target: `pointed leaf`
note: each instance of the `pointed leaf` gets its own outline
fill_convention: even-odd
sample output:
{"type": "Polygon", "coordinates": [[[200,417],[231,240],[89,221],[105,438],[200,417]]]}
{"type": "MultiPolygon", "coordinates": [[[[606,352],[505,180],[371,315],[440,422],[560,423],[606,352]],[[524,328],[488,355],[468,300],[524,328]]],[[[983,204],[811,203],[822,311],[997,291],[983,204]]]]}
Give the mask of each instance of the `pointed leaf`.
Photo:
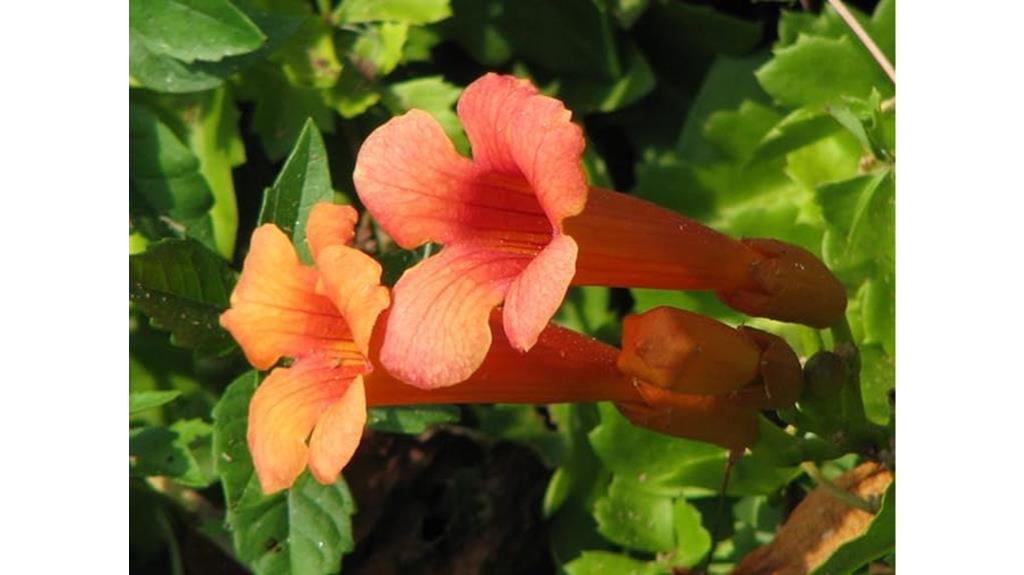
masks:
{"type": "Polygon", "coordinates": [[[227,56],[239,55],[256,50],[267,39],[258,27],[242,12],[227,0],[129,0],[129,27],[139,33],[150,50],[188,62],[196,60],[218,61],[227,56]]]}
{"type": "Polygon", "coordinates": [[[291,238],[301,258],[307,262],[311,262],[305,229],[309,213],[315,203],[334,200],[325,148],[322,137],[311,119],[307,120],[292,151],[272,187],[265,192],[259,220],[260,224],[274,223],[291,238]]]}
{"type": "Polygon", "coordinates": [[[235,275],[224,260],[193,240],[164,240],[150,246],[146,252],[129,257],[130,299],[140,310],[151,318],[153,326],[171,332],[173,344],[192,349],[202,355],[215,355],[224,353],[233,348],[234,343],[229,334],[219,326],[219,315],[228,307],[230,294],[236,280],[235,275]]]}
{"type": "Polygon", "coordinates": [[[140,412],[157,407],[170,402],[180,396],[182,392],[179,390],[169,390],[167,391],[148,391],[144,392],[130,393],[129,402],[130,415],[134,415],[140,412]]]}

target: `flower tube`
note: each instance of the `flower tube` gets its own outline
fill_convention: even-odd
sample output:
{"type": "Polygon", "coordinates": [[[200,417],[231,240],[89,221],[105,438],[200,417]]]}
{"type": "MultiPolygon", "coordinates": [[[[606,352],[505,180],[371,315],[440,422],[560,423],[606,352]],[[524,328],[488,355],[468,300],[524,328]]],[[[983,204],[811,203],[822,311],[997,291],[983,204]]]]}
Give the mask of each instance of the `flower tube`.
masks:
{"type": "Polygon", "coordinates": [[[570,284],[716,291],[723,301],[745,312],[824,328],[843,316],[846,292],[825,267],[799,248],[762,240],[736,241],[671,211],[627,195],[587,186],[581,160],[585,144],[583,133],[561,101],[540,94],[529,81],[489,73],[466,88],[456,108],[472,147],[473,159],[460,156],[437,122],[427,113],[416,109],[392,119],[372,133],[359,151],[353,178],[359,197],[380,224],[400,246],[410,249],[432,241],[445,245],[442,251],[406,271],[395,286],[388,333],[381,350],[381,362],[403,380],[424,388],[444,387],[465,380],[482,362],[492,341],[490,311],[501,305],[503,330],[510,345],[523,351],[530,349],[561,303],[570,284]]]}
{"type": "Polygon", "coordinates": [[[658,307],[642,314],[627,316],[623,322],[623,346],[617,362],[623,372],[634,377],[634,385],[644,401],[639,403],[618,403],[619,409],[632,423],[665,433],[714,443],[736,450],[749,445],[757,438],[757,417],[761,409],[789,407],[795,402],[802,388],[803,378],[798,358],[789,346],[777,336],[747,327],[735,329],[709,318],[687,311],[666,307],[658,307]]]}

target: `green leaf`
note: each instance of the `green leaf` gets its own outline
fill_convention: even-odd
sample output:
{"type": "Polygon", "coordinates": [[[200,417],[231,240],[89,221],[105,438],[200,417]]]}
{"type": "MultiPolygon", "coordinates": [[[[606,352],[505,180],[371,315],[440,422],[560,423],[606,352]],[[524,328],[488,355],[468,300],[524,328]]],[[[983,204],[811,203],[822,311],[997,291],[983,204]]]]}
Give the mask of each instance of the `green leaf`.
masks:
{"type": "Polygon", "coordinates": [[[817,198],[828,226],[822,251],[826,262],[830,267],[840,272],[861,266],[872,265],[883,271],[893,270],[895,263],[895,187],[891,172],[886,171],[876,174],[857,177],[818,188],[817,198]]]}
{"type": "Polygon", "coordinates": [[[860,536],[843,544],[823,563],[813,571],[811,575],[845,575],[851,573],[872,561],[895,551],[896,547],[896,527],[895,523],[896,505],[895,481],[890,484],[882,500],[880,509],[864,533],[860,536]]]}
{"type": "Polygon", "coordinates": [[[229,296],[235,284],[235,274],[219,256],[192,240],[164,240],[151,245],[147,252],[129,257],[130,299],[139,309],[151,318],[153,326],[172,333],[171,341],[176,345],[190,348],[202,355],[215,355],[222,354],[235,347],[230,335],[219,326],[219,315],[229,306],[229,296]]]}
{"type": "Polygon", "coordinates": [[[338,82],[342,67],[335,48],[333,27],[322,19],[314,16],[306,16],[299,30],[274,54],[273,59],[282,62],[282,71],[291,85],[306,88],[329,88],[338,82]]]}
{"type": "Polygon", "coordinates": [[[605,341],[616,342],[618,338],[618,331],[617,318],[610,306],[611,291],[607,288],[598,286],[588,286],[586,287],[572,287],[567,293],[559,310],[554,319],[559,324],[570,329],[596,337],[605,341]]]}
{"type": "Polygon", "coordinates": [[[511,49],[500,26],[500,19],[506,4],[500,0],[452,0],[453,17],[440,23],[438,27],[445,37],[452,40],[465,50],[472,58],[488,67],[499,67],[511,57],[511,49]]]}
{"type": "Polygon", "coordinates": [[[895,388],[895,362],[894,355],[888,355],[879,345],[866,345],[859,348],[861,368],[860,384],[865,416],[869,421],[878,425],[886,425],[890,422],[892,415],[892,409],[888,394],[895,388]]]}
{"type": "Polygon", "coordinates": [[[167,391],[150,391],[146,392],[130,393],[129,400],[129,405],[130,415],[134,415],[140,412],[154,408],[170,402],[180,396],[182,392],[179,390],[171,390],[167,391]]]}
{"type": "Polygon", "coordinates": [[[242,3],[243,12],[267,35],[267,41],[257,50],[243,55],[227,57],[218,62],[197,61],[189,64],[168,56],[151,51],[140,34],[129,28],[130,51],[129,68],[130,80],[144,87],[161,92],[178,93],[198,92],[222,85],[227,78],[263,60],[277,49],[296,32],[304,19],[290,14],[264,12],[242,3]]]}
{"type": "Polygon", "coordinates": [[[597,521],[599,532],[611,541],[627,548],[655,553],[668,551],[675,548],[676,540],[674,532],[673,503],[672,498],[647,491],[641,485],[615,476],[605,497],[597,501],[594,506],[594,516],[597,521]]]}
{"type": "Polygon", "coordinates": [[[705,138],[714,145],[726,156],[735,160],[745,160],[751,157],[763,139],[780,120],[779,114],[771,108],[755,101],[745,100],[737,110],[720,110],[709,115],[704,131],[705,138]]]}
{"type": "Polygon", "coordinates": [[[202,449],[202,443],[209,443],[211,431],[210,425],[198,419],[178,421],[170,427],[144,427],[131,430],[129,438],[129,453],[131,460],[130,470],[132,475],[138,477],[165,476],[190,487],[206,487],[212,483],[212,476],[202,470],[193,449],[202,449]]]}
{"type": "Polygon", "coordinates": [[[135,225],[151,239],[183,233],[213,247],[212,226],[208,213],[213,201],[210,189],[199,170],[199,161],[177,135],[151,111],[141,104],[131,103],[129,111],[130,121],[129,148],[130,196],[129,211],[135,225]]]}
{"type": "Polygon", "coordinates": [[[644,562],[625,555],[606,551],[584,551],[580,556],[564,566],[565,571],[570,575],[590,575],[594,574],[611,575],[658,575],[669,573],[670,569],[651,562],[644,562]]]}
{"type": "Polygon", "coordinates": [[[334,573],[340,569],[342,556],[354,548],[351,517],[356,505],[343,479],[330,486],[319,485],[308,473],[303,473],[289,491],[266,497],[260,492],[246,445],[247,410],[258,381],[257,372],[249,372],[233,381],[214,410],[214,452],[226,499],[227,519],[231,529],[237,557],[258,574],[281,574],[334,573]]]}
{"type": "Polygon", "coordinates": [[[384,21],[402,22],[409,24],[427,24],[445,19],[451,15],[451,11],[448,0],[344,0],[336,9],[334,15],[337,22],[350,24],[354,23],[384,21]]]}
{"type": "Polygon", "coordinates": [[[623,73],[612,80],[568,77],[557,80],[557,93],[575,113],[594,112],[611,112],[628,106],[650,93],[654,89],[656,81],[654,74],[645,56],[631,41],[626,41],[623,48],[622,65],[625,69],[623,73]]]}
{"type": "MultiPolygon", "coordinates": [[[[296,143],[308,120],[312,119],[320,131],[329,133],[334,130],[335,115],[330,105],[330,90],[293,86],[278,67],[264,65],[252,69],[244,75],[240,94],[243,99],[252,100],[255,104],[252,121],[252,128],[259,136],[265,152],[269,160],[276,162],[284,158],[296,143]]],[[[348,69],[344,67],[341,75],[348,69]]]]}
{"type": "Polygon", "coordinates": [[[150,50],[141,34],[130,28],[129,35],[129,70],[130,78],[147,88],[163,92],[181,93],[201,91],[223,85],[225,76],[216,71],[199,66],[189,65],[171,57],[162,55],[150,50]]]}
{"type": "Polygon", "coordinates": [[[343,37],[343,46],[348,57],[358,70],[358,74],[378,79],[392,72],[402,59],[405,44],[410,32],[409,24],[397,22],[384,22],[365,25],[356,33],[351,33],[343,37]]]}
{"type": "Polygon", "coordinates": [[[534,450],[548,467],[554,467],[561,462],[565,447],[561,436],[547,426],[545,419],[536,406],[515,404],[497,404],[495,405],[475,405],[471,407],[478,418],[480,430],[489,435],[524,444],[534,450]]]}
{"type": "Polygon", "coordinates": [[[311,260],[305,229],[310,209],[318,202],[332,202],[334,196],[323,140],[311,118],[306,123],[282,169],[272,186],[265,193],[259,219],[260,224],[273,223],[290,237],[301,259],[309,264],[311,260]]]}
{"type": "Polygon", "coordinates": [[[843,96],[865,98],[876,88],[884,97],[891,97],[894,93],[893,85],[866,51],[847,36],[837,39],[805,36],[801,35],[794,45],[776,50],[774,58],[757,71],[756,75],[764,90],[780,103],[789,106],[821,106],[832,103],[841,103],[843,96]]]}
{"type": "Polygon", "coordinates": [[[218,61],[227,56],[238,55],[253,51],[260,47],[266,38],[257,26],[228,0],[129,0],[129,28],[136,30],[151,51],[189,62],[196,60],[218,61]]]}
{"type": "Polygon", "coordinates": [[[449,83],[440,76],[431,76],[402,82],[391,85],[386,92],[384,103],[395,116],[414,108],[417,108],[428,112],[437,120],[459,150],[465,153],[470,148],[460,122],[453,109],[463,89],[449,83]]]}
{"type": "MultiPolygon", "coordinates": [[[[685,492],[712,495],[720,490],[727,454],[725,449],[711,444],[669,436],[631,425],[611,404],[600,404],[601,423],[589,433],[590,443],[603,464],[616,475],[644,485],[651,490],[679,496],[685,492]]],[[[727,491],[728,495],[752,495],[769,493],[781,487],[799,474],[798,468],[778,467],[767,458],[755,453],[741,459],[732,469],[727,491]]]]}
{"type": "Polygon", "coordinates": [[[459,407],[452,405],[413,405],[383,408],[370,408],[368,412],[367,427],[375,430],[394,433],[419,434],[434,425],[458,421],[460,414],[459,407]]]}
{"type": "Polygon", "coordinates": [[[826,114],[806,108],[799,108],[788,115],[769,130],[758,145],[754,157],[759,160],[770,160],[804,147],[827,137],[840,128],[833,119],[826,114]]]}
{"type": "Polygon", "coordinates": [[[676,544],[676,553],[672,560],[673,565],[685,567],[691,567],[697,564],[711,549],[711,535],[702,525],[701,511],[681,498],[674,501],[673,516],[676,544]]]}

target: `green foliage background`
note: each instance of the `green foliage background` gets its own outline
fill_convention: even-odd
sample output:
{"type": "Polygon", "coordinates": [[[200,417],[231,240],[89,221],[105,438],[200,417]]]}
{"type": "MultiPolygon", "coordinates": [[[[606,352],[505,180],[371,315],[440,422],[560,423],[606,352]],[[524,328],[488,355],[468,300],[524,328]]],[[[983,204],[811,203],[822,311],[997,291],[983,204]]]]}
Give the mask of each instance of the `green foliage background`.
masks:
{"type": "MultiPolygon", "coordinates": [[[[808,394],[796,408],[764,420],[763,440],[733,470],[720,513],[718,499],[726,453],[714,446],[655,434],[629,425],[610,405],[550,405],[550,425],[529,405],[372,409],[369,426],[387,433],[418,433],[437,423],[474,427],[479,434],[529,445],[552,473],[543,500],[554,566],[570,574],[666,573],[710,561],[709,571],[726,574],[740,557],[771,538],[799,495],[814,485],[798,464],[811,459],[832,476],[868,457],[894,468],[895,268],[895,88],[834,12],[806,13],[793,3],[737,3],[727,12],[703,3],[660,0],[341,0],[130,0],[130,485],[132,566],[152,572],[182,573],[182,538],[197,534],[233,561],[257,573],[336,573],[355,546],[350,517],[358,507],[344,480],[325,488],[304,475],[291,491],[271,497],[260,495],[245,446],[246,405],[259,380],[216,320],[228,302],[253,227],[273,221],[291,236],[305,259],[304,225],[310,206],[317,201],[357,202],[350,176],[359,145],[369,132],[395,114],[419,107],[433,114],[465,154],[470,151],[453,109],[462,87],[489,69],[531,77],[541,89],[564,100],[589,137],[585,165],[592,184],[626,191],[681,212],[736,237],[774,237],[818,253],[849,289],[848,326],[831,332],[743,318],[704,294],[647,290],[573,289],[559,313],[559,323],[616,344],[622,315],[666,304],[694,310],[734,324],[743,321],[784,336],[804,360],[822,350],[856,346],[858,374],[837,397],[808,394]],[[796,435],[781,432],[778,423],[795,425],[796,435]]],[[[839,550],[819,573],[849,573],[876,559],[894,566],[894,491],[866,535],[839,550]]],[[[895,63],[895,2],[862,2],[856,17],[895,63]]],[[[423,255],[375,243],[390,282],[423,255]]]]}

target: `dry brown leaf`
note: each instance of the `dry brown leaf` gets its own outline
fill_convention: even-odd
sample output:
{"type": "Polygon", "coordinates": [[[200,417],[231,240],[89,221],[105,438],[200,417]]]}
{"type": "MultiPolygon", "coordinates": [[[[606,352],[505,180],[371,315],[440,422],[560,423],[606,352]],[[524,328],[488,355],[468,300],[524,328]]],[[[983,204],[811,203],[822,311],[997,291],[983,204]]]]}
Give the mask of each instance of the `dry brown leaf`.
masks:
{"type": "MultiPolygon", "coordinates": [[[[870,524],[874,516],[862,510],[850,507],[819,487],[813,491],[796,507],[771,543],[756,549],[745,557],[733,572],[733,575],[804,575],[825,562],[832,553],[844,543],[863,534],[870,524]]],[[[893,474],[872,461],[861,465],[838,477],[834,482],[839,487],[865,500],[879,500],[893,480],[893,474]]]]}

